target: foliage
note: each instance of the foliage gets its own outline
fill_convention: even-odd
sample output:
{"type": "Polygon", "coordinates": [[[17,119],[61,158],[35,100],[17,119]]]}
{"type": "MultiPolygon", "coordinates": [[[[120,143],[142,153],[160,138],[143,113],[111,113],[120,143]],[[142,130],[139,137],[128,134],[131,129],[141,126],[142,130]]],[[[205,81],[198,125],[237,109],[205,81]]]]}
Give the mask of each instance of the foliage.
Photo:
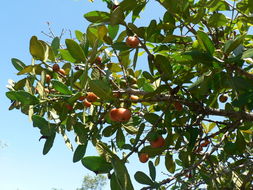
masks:
{"type": "Polygon", "coordinates": [[[111,189],[133,190],[132,179],[144,185],[143,189],[161,189],[165,188],[178,189],[196,189],[204,187],[208,189],[253,189],[253,163],[252,159],[253,151],[252,123],[253,119],[253,89],[252,61],[253,53],[251,28],[252,24],[253,2],[246,0],[231,1],[221,0],[158,0],[154,1],[136,0],[123,0],[117,5],[107,0],[108,11],[94,11],[84,14],[84,18],[91,23],[85,32],[75,31],[76,39],[65,39],[65,45],[60,45],[61,38],[54,36],[51,45],[33,36],[30,41],[30,52],[33,58],[32,64],[28,65],[15,58],[11,61],[22,79],[16,82],[10,82],[9,89],[6,95],[12,102],[10,109],[19,109],[33,121],[33,126],[38,128],[45,141],[43,154],[48,153],[52,146],[56,135],[62,135],[67,146],[73,150],[72,144],[68,138],[66,133],[75,132],[77,146],[74,152],[73,162],[81,161],[86,168],[97,173],[109,173],[111,189]],[[129,176],[126,164],[131,156],[145,152],[152,161],[148,161],[149,174],[139,171],[133,176],[129,176]],[[150,20],[149,25],[137,26],[134,21],[141,18],[141,12],[147,5],[157,2],[162,9],[160,20],[150,20]],[[119,118],[110,114],[110,109],[123,107],[131,111],[131,119],[119,118]],[[164,165],[168,172],[164,179],[157,179],[157,165],[164,165]],[[135,36],[139,41],[138,47],[128,46],[125,42],[126,36],[135,36]],[[82,102],[91,91],[99,98],[91,102],[90,107],[82,102]],[[85,156],[86,148],[91,145],[97,148],[98,155],[85,156]],[[149,144],[158,138],[166,140],[163,146],[155,148],[149,144]],[[53,70],[53,65],[57,63],[63,70],[53,70]],[[141,61],[140,57],[147,57],[145,62],[141,61]],[[219,97],[227,95],[228,99],[219,97]]]}
{"type": "Polygon", "coordinates": [[[90,176],[91,175],[86,175],[85,177],[84,175],[82,187],[77,189],[78,190],[101,190],[106,184],[106,182],[107,178],[103,175],[98,175],[94,177],[90,176]]]}

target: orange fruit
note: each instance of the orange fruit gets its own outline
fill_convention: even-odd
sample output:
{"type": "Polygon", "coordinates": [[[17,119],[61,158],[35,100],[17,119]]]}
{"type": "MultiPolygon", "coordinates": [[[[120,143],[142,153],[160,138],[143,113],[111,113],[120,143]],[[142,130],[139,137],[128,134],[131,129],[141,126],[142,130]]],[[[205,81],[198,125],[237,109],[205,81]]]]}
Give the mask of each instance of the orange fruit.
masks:
{"type": "Polygon", "coordinates": [[[60,69],[59,72],[60,73],[63,75],[66,75],[66,73],[64,69],[60,69]]]}
{"type": "Polygon", "coordinates": [[[50,83],[51,79],[51,76],[48,74],[46,74],[45,78],[47,83],[50,83]]]}
{"type": "Polygon", "coordinates": [[[92,105],[91,102],[90,102],[85,99],[83,102],[83,105],[86,107],[90,107],[92,105]]]}
{"type": "Polygon", "coordinates": [[[92,92],[88,92],[86,98],[89,102],[94,102],[98,99],[97,95],[96,95],[92,92]]]}
{"type": "Polygon", "coordinates": [[[85,96],[80,96],[78,99],[78,100],[82,101],[87,97],[85,96]]]}
{"type": "Polygon", "coordinates": [[[130,99],[135,101],[139,100],[139,97],[135,95],[131,95],[130,98],[130,99]]]}
{"type": "Polygon", "coordinates": [[[109,115],[111,120],[113,121],[120,122],[124,122],[128,121],[131,117],[131,111],[127,109],[123,108],[113,108],[112,110],[111,108],[109,115]]]}
{"type": "Polygon", "coordinates": [[[165,140],[162,136],[158,136],[156,140],[152,141],[150,141],[150,144],[152,148],[159,148],[164,146],[165,144],[165,140]]]}
{"type": "Polygon", "coordinates": [[[146,153],[140,153],[139,158],[140,162],[145,163],[149,160],[149,155],[146,153]]]}
{"type": "Polygon", "coordinates": [[[127,45],[132,48],[136,48],[139,44],[140,43],[138,38],[134,36],[129,36],[128,38],[127,36],[126,43],[127,45]]]}

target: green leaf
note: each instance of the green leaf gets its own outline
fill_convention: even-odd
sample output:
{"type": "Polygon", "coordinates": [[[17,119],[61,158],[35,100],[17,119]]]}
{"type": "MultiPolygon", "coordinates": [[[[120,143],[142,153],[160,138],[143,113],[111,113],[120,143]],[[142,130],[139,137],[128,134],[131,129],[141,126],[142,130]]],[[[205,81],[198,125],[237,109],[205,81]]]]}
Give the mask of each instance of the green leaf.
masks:
{"type": "Polygon", "coordinates": [[[57,133],[53,133],[51,136],[47,137],[47,139],[44,145],[43,151],[43,155],[45,155],[49,152],[53,145],[56,134],[57,133]]]}
{"type": "Polygon", "coordinates": [[[74,59],[68,50],[63,49],[59,49],[60,54],[63,59],[70,62],[75,63],[76,61],[76,59],[74,59]]]}
{"type": "Polygon", "coordinates": [[[34,67],[33,65],[28,65],[30,66],[25,66],[22,70],[17,73],[17,75],[22,75],[27,73],[31,73],[33,71],[34,67]]]}
{"type": "Polygon", "coordinates": [[[159,54],[155,56],[155,58],[154,63],[156,67],[161,75],[161,79],[164,81],[166,81],[172,78],[172,75],[173,73],[171,65],[167,57],[166,57],[162,55],[159,54]]]}
{"type": "Polygon", "coordinates": [[[119,185],[115,174],[114,172],[111,176],[110,182],[110,186],[111,190],[121,190],[120,185],[119,185]]]}
{"type": "Polygon", "coordinates": [[[113,39],[116,37],[119,30],[119,25],[113,25],[115,26],[109,25],[108,26],[108,30],[109,36],[113,39]]]}
{"type": "Polygon", "coordinates": [[[87,143],[83,144],[85,145],[78,145],[74,153],[73,157],[73,161],[74,163],[80,161],[84,156],[86,151],[87,145],[87,143]]]}
{"type": "Polygon", "coordinates": [[[47,60],[47,56],[49,55],[46,55],[46,51],[48,50],[44,49],[44,48],[43,44],[38,40],[36,36],[32,36],[30,40],[30,52],[31,54],[34,58],[35,59],[43,61],[47,60]]]}
{"type": "Polygon", "coordinates": [[[156,177],[156,169],[152,161],[149,161],[148,166],[149,164],[149,170],[151,179],[154,181],[155,181],[156,177]]]}
{"type": "Polygon", "coordinates": [[[221,13],[215,13],[209,18],[208,25],[211,27],[215,27],[215,28],[223,26],[225,26],[227,23],[228,22],[225,15],[221,13]]]}
{"type": "Polygon", "coordinates": [[[33,115],[31,119],[32,119],[33,123],[33,127],[38,127],[40,129],[40,133],[45,136],[51,136],[54,131],[54,130],[51,126],[49,122],[44,118],[38,115],[33,115]]]}
{"type": "Polygon", "coordinates": [[[125,18],[124,13],[121,7],[119,6],[115,9],[114,9],[110,16],[110,23],[111,25],[115,25],[122,24],[123,23],[125,18]]]}
{"type": "Polygon", "coordinates": [[[157,122],[160,118],[157,114],[153,113],[147,113],[144,115],[144,119],[150,123],[153,124],[157,123],[157,122]]]}
{"type": "Polygon", "coordinates": [[[105,100],[112,100],[113,98],[111,89],[108,83],[105,82],[101,80],[91,80],[90,79],[89,84],[91,91],[95,93],[100,99],[105,100]]]}
{"type": "Polygon", "coordinates": [[[122,190],[134,190],[129,174],[125,165],[124,162],[117,157],[113,157],[111,160],[115,174],[116,178],[121,189],[122,190]]]}
{"type": "Polygon", "coordinates": [[[146,146],[142,148],[140,152],[147,153],[151,158],[157,156],[157,155],[161,155],[166,149],[166,146],[159,148],[154,148],[150,146],[146,146]]]}
{"type": "Polygon", "coordinates": [[[154,182],[144,173],[140,171],[139,171],[135,173],[134,177],[137,182],[145,185],[154,185],[154,182]]]}
{"type": "Polygon", "coordinates": [[[206,124],[205,123],[201,123],[201,124],[204,129],[205,133],[209,133],[216,125],[216,123],[212,123],[214,122],[206,124]]]}
{"type": "Polygon", "coordinates": [[[137,4],[137,1],[135,0],[126,0],[122,1],[119,5],[122,9],[124,11],[130,11],[136,8],[137,4]]]}
{"type": "Polygon", "coordinates": [[[63,94],[67,95],[71,95],[72,93],[72,91],[68,89],[68,86],[61,82],[56,80],[52,80],[51,82],[53,86],[54,89],[63,94]]]}
{"type": "Polygon", "coordinates": [[[71,55],[76,61],[77,62],[84,62],[86,61],[85,56],[85,55],[82,49],[78,43],[71,39],[66,39],[65,42],[68,50],[71,55]]]}
{"type": "Polygon", "coordinates": [[[26,66],[23,62],[18,59],[14,58],[12,58],[11,61],[14,67],[19,71],[23,70],[26,66]]]}
{"type": "Polygon", "coordinates": [[[173,158],[172,155],[168,152],[167,151],[165,158],[165,165],[167,169],[170,173],[174,173],[175,171],[176,166],[174,160],[173,162],[173,158]]]}
{"type": "Polygon", "coordinates": [[[120,66],[119,67],[119,63],[108,63],[107,65],[108,69],[112,72],[121,72],[122,70],[120,66]]]}
{"type": "Polygon", "coordinates": [[[37,98],[31,94],[25,91],[8,91],[10,92],[6,92],[6,96],[10,99],[12,100],[16,100],[20,102],[25,105],[35,105],[39,103],[39,99],[37,98]]]}
{"type": "Polygon", "coordinates": [[[253,49],[249,49],[243,53],[242,57],[243,59],[246,58],[252,58],[253,56],[253,49]]]}
{"type": "Polygon", "coordinates": [[[112,47],[113,49],[117,50],[126,51],[124,50],[129,50],[130,48],[131,47],[127,46],[125,42],[117,42],[113,44],[112,47]]]}
{"type": "Polygon", "coordinates": [[[215,50],[214,44],[213,43],[206,33],[201,31],[198,31],[197,34],[197,38],[200,45],[205,50],[211,55],[213,55],[213,54],[215,50]]]}
{"type": "Polygon", "coordinates": [[[98,11],[91,11],[91,12],[84,14],[84,18],[93,23],[100,23],[109,22],[110,20],[110,14],[106,12],[98,11]]]}
{"type": "Polygon", "coordinates": [[[121,128],[120,127],[117,131],[116,136],[116,142],[118,147],[121,148],[122,148],[122,147],[125,143],[125,137],[121,128]]]}
{"type": "Polygon", "coordinates": [[[51,45],[52,49],[55,55],[59,54],[58,53],[59,48],[60,50],[60,38],[58,37],[56,37],[52,40],[51,45]]]}
{"type": "Polygon", "coordinates": [[[245,37],[245,35],[241,35],[239,36],[235,39],[233,40],[229,40],[225,42],[224,49],[224,53],[228,55],[229,53],[236,49],[239,45],[243,44],[243,41],[245,37]]]}
{"type": "Polygon", "coordinates": [[[105,158],[98,156],[87,156],[83,158],[82,159],[82,163],[84,167],[96,173],[97,174],[105,173],[109,173],[111,171],[112,167],[111,163],[107,162],[105,159],[105,158]]]}
{"type": "Polygon", "coordinates": [[[240,131],[241,130],[237,130],[237,135],[235,145],[236,149],[238,154],[243,154],[245,152],[246,146],[246,142],[244,138],[244,137],[240,131]]]}

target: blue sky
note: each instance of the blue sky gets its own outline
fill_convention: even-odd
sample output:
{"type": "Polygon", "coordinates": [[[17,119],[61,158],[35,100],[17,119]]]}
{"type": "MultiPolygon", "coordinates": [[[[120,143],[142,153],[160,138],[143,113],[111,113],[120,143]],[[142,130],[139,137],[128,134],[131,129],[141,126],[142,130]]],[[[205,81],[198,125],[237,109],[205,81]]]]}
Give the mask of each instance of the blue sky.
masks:
{"type": "MultiPolygon", "coordinates": [[[[72,163],[72,157],[73,153],[65,146],[62,137],[57,136],[54,146],[50,152],[45,156],[42,155],[43,143],[38,141],[40,135],[38,129],[33,128],[31,123],[28,118],[17,110],[8,111],[10,102],[5,96],[7,81],[9,79],[16,81],[19,79],[16,75],[16,71],[10,62],[11,58],[17,58],[30,65],[31,57],[29,53],[29,41],[31,36],[35,35],[47,41],[47,39],[40,31],[48,31],[46,22],[50,23],[53,30],[58,36],[62,29],[69,29],[73,32],[75,30],[85,31],[88,24],[83,17],[83,14],[93,10],[106,10],[105,4],[98,0],[91,4],[88,0],[81,0],[77,1],[73,0],[9,0],[0,2],[0,15],[2,28],[0,31],[0,50],[1,54],[0,59],[1,68],[0,73],[1,78],[0,83],[0,90],[1,104],[0,113],[2,121],[0,128],[0,140],[9,146],[0,149],[0,190],[51,190],[53,187],[66,190],[74,190],[81,185],[83,175],[90,173],[79,163],[72,163]]],[[[156,4],[152,3],[147,9],[143,18],[148,18],[140,21],[142,24],[147,23],[152,13],[152,18],[158,17],[161,12],[158,8],[156,4]]],[[[135,168],[146,170],[147,165],[143,165],[137,162],[128,169],[135,168]]],[[[97,151],[91,148],[87,151],[87,155],[93,154],[97,151]]],[[[139,189],[137,184],[135,184],[135,188],[139,189]]],[[[132,177],[135,174],[131,172],[132,177]]]]}

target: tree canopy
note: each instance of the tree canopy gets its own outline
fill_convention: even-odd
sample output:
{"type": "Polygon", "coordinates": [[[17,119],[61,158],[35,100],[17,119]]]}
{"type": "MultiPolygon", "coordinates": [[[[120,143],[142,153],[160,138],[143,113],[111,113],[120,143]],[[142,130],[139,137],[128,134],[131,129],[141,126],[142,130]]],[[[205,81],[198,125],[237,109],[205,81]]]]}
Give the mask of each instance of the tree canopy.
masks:
{"type": "Polygon", "coordinates": [[[143,185],[143,189],[249,189],[253,188],[253,126],[253,76],[252,72],[253,62],[252,28],[253,1],[243,0],[232,1],[224,0],[123,0],[118,3],[108,0],[102,0],[107,4],[108,10],[95,10],[84,14],[84,18],[91,23],[85,31],[75,31],[75,37],[64,39],[60,36],[52,36],[52,42],[48,43],[33,35],[30,40],[30,52],[33,59],[31,64],[26,64],[14,57],[11,61],[21,79],[16,82],[10,81],[6,95],[12,102],[9,109],[19,109],[23,114],[27,115],[41,134],[41,139],[45,140],[43,154],[47,154],[52,147],[56,135],[62,135],[67,146],[74,151],[73,162],[81,161],[84,167],[98,174],[107,174],[112,190],[133,190],[133,179],[143,185]],[[149,25],[136,25],[136,20],[142,20],[141,14],[147,5],[157,2],[163,11],[159,19],[153,19],[150,13],[149,25]],[[145,173],[138,167],[134,176],[128,174],[129,157],[138,154],[140,164],[148,163],[149,173],[145,173]],[[91,156],[84,155],[88,146],[96,147],[98,154],[91,156]],[[164,167],[164,179],[157,179],[157,165],[164,167]],[[67,133],[75,133],[75,146],[68,138],[67,133]]]}

